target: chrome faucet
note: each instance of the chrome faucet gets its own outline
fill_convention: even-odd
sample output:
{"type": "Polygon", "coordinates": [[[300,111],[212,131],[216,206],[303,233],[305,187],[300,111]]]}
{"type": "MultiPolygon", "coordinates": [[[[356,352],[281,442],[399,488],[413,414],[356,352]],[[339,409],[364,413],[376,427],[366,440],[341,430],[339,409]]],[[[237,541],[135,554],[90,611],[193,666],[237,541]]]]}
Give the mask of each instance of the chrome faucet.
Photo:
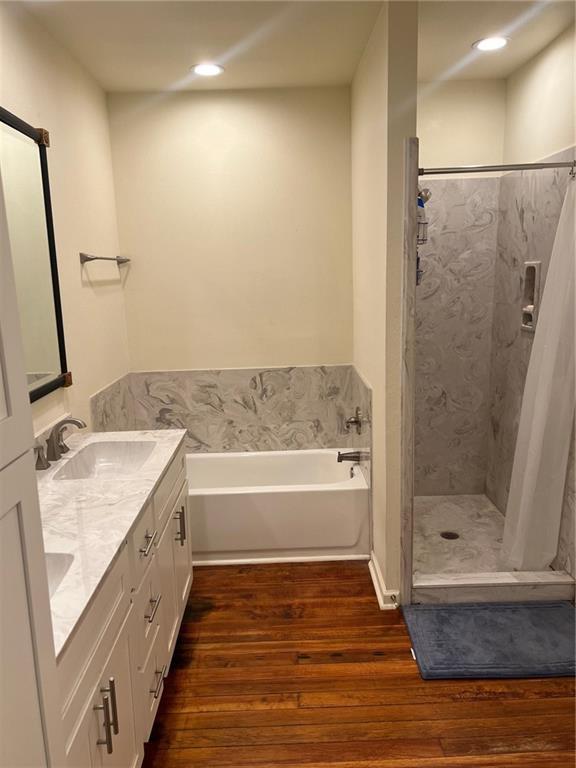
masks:
{"type": "Polygon", "coordinates": [[[338,451],[337,459],[338,463],[345,461],[353,462],[357,464],[364,460],[368,460],[370,457],[370,453],[367,451],[358,451],[342,452],[338,451]]]}
{"type": "Polygon", "coordinates": [[[55,424],[51,431],[47,440],[47,457],[48,461],[56,461],[60,459],[62,454],[68,452],[69,448],[64,441],[63,436],[64,429],[70,425],[80,428],[86,428],[86,423],[80,419],[69,417],[61,420],[55,424]]]}
{"type": "Polygon", "coordinates": [[[35,466],[36,470],[40,470],[40,471],[48,469],[50,467],[50,463],[47,459],[45,452],[45,446],[39,443],[34,446],[34,451],[36,459],[35,466]]]}
{"type": "Polygon", "coordinates": [[[351,427],[354,426],[356,427],[356,431],[358,435],[362,435],[362,426],[363,422],[362,413],[360,407],[356,407],[354,416],[349,418],[345,420],[345,426],[346,432],[349,432],[351,427]]]}

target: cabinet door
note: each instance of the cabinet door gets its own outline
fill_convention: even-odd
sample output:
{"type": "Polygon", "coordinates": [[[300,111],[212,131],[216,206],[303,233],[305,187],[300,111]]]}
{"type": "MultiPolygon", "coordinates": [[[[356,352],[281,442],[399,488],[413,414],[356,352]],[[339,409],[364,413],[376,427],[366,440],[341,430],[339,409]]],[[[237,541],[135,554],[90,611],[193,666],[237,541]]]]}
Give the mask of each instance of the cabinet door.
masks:
{"type": "Polygon", "coordinates": [[[66,746],[66,765],[70,768],[93,768],[91,743],[93,739],[94,719],[94,712],[91,706],[84,713],[82,720],[76,729],[70,741],[66,746]]]}
{"type": "Polygon", "coordinates": [[[102,674],[99,687],[95,692],[92,705],[94,714],[91,731],[92,766],[105,768],[131,768],[140,764],[142,747],[136,740],[129,653],[128,632],[125,624],[117,638],[102,674]],[[108,718],[111,724],[105,723],[108,718]]]}
{"type": "Polygon", "coordinates": [[[163,629],[161,640],[164,646],[161,653],[163,665],[169,661],[175,644],[179,621],[177,606],[175,584],[173,549],[172,544],[173,528],[169,520],[158,542],[157,553],[162,591],[162,603],[160,607],[162,611],[163,629]]]}
{"type": "Polygon", "coordinates": [[[0,179],[0,470],[32,447],[33,439],[32,421],[24,367],[20,324],[3,198],[1,178],[0,179]]]}
{"type": "MultiPolygon", "coordinates": [[[[46,747],[44,742],[36,664],[30,615],[31,611],[29,591],[24,563],[26,558],[25,543],[22,530],[24,516],[38,514],[28,488],[21,492],[22,486],[34,482],[34,477],[28,474],[29,467],[22,458],[0,473],[0,768],[40,767],[47,765],[46,747]]],[[[45,597],[48,601],[47,588],[45,597]]]]}
{"type": "Polygon", "coordinates": [[[175,574],[177,609],[179,616],[183,615],[186,605],[192,581],[192,551],[189,533],[190,529],[187,502],[187,485],[185,484],[176,502],[173,514],[173,550],[175,574]]]}

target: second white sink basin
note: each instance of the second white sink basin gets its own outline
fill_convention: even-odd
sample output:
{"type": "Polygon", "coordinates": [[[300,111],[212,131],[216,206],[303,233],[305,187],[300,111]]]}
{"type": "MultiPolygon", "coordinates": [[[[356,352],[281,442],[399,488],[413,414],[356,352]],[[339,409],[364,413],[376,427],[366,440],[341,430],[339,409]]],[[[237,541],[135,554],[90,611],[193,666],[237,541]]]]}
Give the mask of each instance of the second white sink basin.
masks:
{"type": "Polygon", "coordinates": [[[54,480],[90,479],[88,478],[111,479],[128,476],[138,471],[149,457],[153,451],[156,444],[154,441],[102,441],[90,443],[80,450],[75,456],[68,460],[64,465],[54,476],[54,480]]]}

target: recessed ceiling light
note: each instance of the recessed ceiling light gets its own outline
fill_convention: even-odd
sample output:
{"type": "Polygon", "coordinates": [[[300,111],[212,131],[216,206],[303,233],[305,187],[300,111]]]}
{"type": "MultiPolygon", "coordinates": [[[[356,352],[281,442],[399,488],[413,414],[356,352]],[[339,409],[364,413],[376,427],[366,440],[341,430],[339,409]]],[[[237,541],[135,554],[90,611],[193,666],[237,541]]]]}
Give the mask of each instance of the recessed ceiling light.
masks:
{"type": "Polygon", "coordinates": [[[477,41],[473,43],[473,47],[481,51],[495,51],[504,48],[508,43],[508,39],[504,37],[489,37],[477,41]]]}
{"type": "Polygon", "coordinates": [[[220,65],[215,63],[205,62],[204,63],[200,63],[192,67],[194,74],[204,77],[212,77],[217,76],[223,73],[225,69],[220,65]]]}

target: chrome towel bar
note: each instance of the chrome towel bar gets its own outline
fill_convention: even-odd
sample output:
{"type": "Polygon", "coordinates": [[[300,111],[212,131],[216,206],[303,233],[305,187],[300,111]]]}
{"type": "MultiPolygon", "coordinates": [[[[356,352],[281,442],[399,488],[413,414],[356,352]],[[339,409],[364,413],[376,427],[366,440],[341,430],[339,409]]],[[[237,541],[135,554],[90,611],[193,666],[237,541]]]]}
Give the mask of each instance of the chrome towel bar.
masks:
{"type": "Polygon", "coordinates": [[[116,262],[119,266],[130,262],[131,260],[129,258],[120,256],[112,257],[104,257],[91,255],[81,252],[79,255],[81,265],[97,260],[112,261],[116,262]]]}

